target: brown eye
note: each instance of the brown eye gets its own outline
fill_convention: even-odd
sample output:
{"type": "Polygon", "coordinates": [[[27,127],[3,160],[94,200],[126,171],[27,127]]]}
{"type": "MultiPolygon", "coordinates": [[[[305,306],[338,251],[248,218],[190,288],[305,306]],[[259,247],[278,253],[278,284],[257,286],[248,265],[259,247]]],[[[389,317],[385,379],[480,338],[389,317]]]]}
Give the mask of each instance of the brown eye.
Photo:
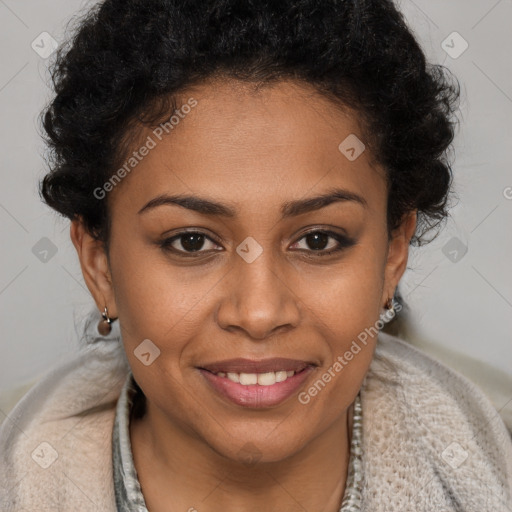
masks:
{"type": "Polygon", "coordinates": [[[293,245],[298,245],[300,241],[304,240],[306,247],[299,250],[303,251],[317,253],[315,256],[324,256],[339,252],[346,248],[353,246],[356,242],[352,239],[340,234],[330,231],[326,231],[317,230],[308,233],[293,245]],[[333,242],[329,242],[332,238],[333,242]]]}
{"type": "Polygon", "coordinates": [[[200,250],[204,246],[205,240],[205,236],[201,234],[197,233],[189,233],[189,234],[181,236],[181,246],[187,251],[194,252],[200,250]]]}
{"type": "Polygon", "coordinates": [[[205,253],[214,248],[208,246],[208,242],[215,247],[217,244],[206,235],[200,232],[183,232],[164,240],[159,245],[165,250],[186,255],[188,253],[205,253]],[[207,250],[201,250],[206,246],[207,246],[207,250]]]}
{"type": "Polygon", "coordinates": [[[304,237],[308,246],[313,250],[324,250],[328,244],[329,240],[331,237],[325,233],[321,232],[316,232],[307,235],[304,237]]]}
{"type": "MultiPolygon", "coordinates": [[[[189,256],[192,257],[202,254],[206,254],[213,251],[219,251],[216,247],[220,247],[211,238],[204,233],[195,231],[186,231],[175,235],[162,241],[159,244],[162,249],[185,257],[189,256]]],[[[302,252],[311,253],[315,256],[326,256],[338,252],[355,244],[355,240],[331,231],[316,230],[308,233],[293,245],[303,243],[305,247],[291,247],[297,248],[302,252]]]]}

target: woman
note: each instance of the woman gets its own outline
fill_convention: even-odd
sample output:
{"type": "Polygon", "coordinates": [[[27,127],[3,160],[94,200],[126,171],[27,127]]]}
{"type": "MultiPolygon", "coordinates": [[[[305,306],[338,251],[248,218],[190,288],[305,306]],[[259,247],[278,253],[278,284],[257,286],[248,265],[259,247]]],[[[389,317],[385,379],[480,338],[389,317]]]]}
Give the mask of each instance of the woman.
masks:
{"type": "Polygon", "coordinates": [[[55,97],[44,114],[44,126],[52,153],[51,168],[40,189],[47,204],[71,220],[71,235],[86,283],[102,317],[86,348],[76,358],[53,372],[25,396],[2,427],[2,510],[285,511],[512,510],[512,444],[502,420],[482,392],[463,377],[381,330],[402,306],[394,297],[406,267],[410,243],[421,243],[446,218],[452,171],[445,155],[453,139],[458,88],[444,68],[427,65],[422,51],[391,1],[305,0],[257,1],[105,0],[83,20],[69,46],[60,50],[54,70],[55,97]]]}

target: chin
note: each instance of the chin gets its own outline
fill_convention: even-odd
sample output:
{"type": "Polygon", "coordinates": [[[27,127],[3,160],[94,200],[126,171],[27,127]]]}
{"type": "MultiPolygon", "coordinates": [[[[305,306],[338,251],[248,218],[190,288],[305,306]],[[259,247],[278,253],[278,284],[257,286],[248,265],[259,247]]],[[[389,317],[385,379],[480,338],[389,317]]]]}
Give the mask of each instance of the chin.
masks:
{"type": "Polygon", "coordinates": [[[211,448],[221,456],[233,462],[250,467],[257,464],[274,463],[280,462],[289,458],[301,451],[304,445],[300,440],[290,439],[289,431],[280,435],[268,435],[260,429],[255,432],[252,436],[250,431],[246,431],[243,435],[238,436],[234,435],[225,437],[222,442],[217,438],[214,443],[207,441],[211,448]]]}

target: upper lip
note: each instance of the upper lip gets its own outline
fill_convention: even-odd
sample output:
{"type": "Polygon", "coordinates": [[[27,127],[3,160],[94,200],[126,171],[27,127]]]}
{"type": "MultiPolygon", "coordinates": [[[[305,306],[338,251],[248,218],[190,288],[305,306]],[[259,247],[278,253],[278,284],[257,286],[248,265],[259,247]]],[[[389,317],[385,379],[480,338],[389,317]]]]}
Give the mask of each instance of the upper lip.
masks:
{"type": "Polygon", "coordinates": [[[199,368],[207,370],[214,373],[222,372],[229,373],[261,373],[283,371],[293,371],[297,372],[301,371],[308,366],[314,366],[315,364],[311,362],[286,358],[271,358],[259,360],[246,359],[242,358],[235,358],[211,363],[200,366],[199,368]]]}

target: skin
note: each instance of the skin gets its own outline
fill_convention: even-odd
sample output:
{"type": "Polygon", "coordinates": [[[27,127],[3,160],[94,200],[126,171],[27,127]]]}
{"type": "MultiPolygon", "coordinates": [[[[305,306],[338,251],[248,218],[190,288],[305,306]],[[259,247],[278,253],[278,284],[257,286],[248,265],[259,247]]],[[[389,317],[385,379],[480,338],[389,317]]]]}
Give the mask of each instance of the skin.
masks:
{"type": "MultiPolygon", "coordinates": [[[[129,425],[135,464],[148,507],[152,512],[189,510],[254,512],[264,510],[338,512],[345,487],[349,452],[351,407],[373,357],[376,339],[370,337],[366,346],[305,406],[294,395],[278,406],[257,410],[231,404],[212,391],[196,367],[203,363],[237,357],[258,358],[283,357],[314,361],[318,366],[299,391],[307,390],[346,351],[361,332],[374,325],[405,270],[410,240],[416,226],[416,210],[407,215],[389,240],[386,226],[387,190],[383,170],[372,164],[368,149],[352,163],[337,148],[349,134],[362,134],[356,113],[338,108],[308,85],[284,81],[256,91],[249,85],[225,79],[206,82],[187,91],[178,107],[192,97],[199,103],[106,198],[113,218],[108,259],[103,246],[85,230],[79,218],[71,223],[71,237],[79,256],[84,278],[100,312],[107,305],[110,317],[119,319],[124,346],[135,378],[147,398],[147,414],[129,425]],[[173,204],[138,212],[148,201],[163,193],[193,195],[227,204],[238,213],[232,218],[205,215],[173,204]],[[354,201],[339,202],[293,217],[281,218],[282,203],[324,194],[335,186],[364,197],[366,207],[354,201]],[[159,242],[184,230],[192,227],[207,235],[198,258],[188,257],[182,236],[171,245],[186,255],[173,254],[159,246],[159,242]],[[304,236],[312,228],[319,232],[326,229],[355,238],[355,244],[329,256],[317,255],[339,246],[334,238],[326,238],[323,246],[304,236]],[[150,366],[142,365],[133,352],[144,339],[150,339],[162,351],[150,366]],[[256,260],[248,264],[235,250],[250,235],[264,250],[256,260]],[[259,460],[254,464],[245,463],[248,443],[258,451],[259,460]]],[[[151,128],[143,129],[139,143],[151,135],[151,128]]]]}

